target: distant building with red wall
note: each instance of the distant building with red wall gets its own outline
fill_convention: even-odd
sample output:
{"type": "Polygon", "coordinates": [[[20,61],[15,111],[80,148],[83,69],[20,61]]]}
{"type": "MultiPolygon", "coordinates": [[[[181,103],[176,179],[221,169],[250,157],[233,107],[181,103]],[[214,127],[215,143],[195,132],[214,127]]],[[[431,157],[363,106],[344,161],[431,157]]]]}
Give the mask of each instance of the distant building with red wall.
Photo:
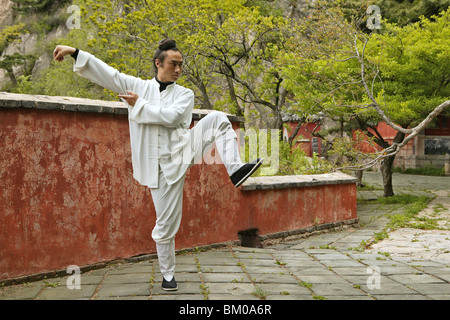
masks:
{"type": "MultiPolygon", "coordinates": [[[[321,154],[321,139],[313,136],[314,128],[316,131],[320,131],[320,124],[317,128],[318,123],[312,122],[303,125],[299,130],[293,143],[293,145],[301,147],[308,157],[312,157],[314,152],[315,153],[320,156],[321,154]]],[[[299,122],[294,121],[290,121],[285,124],[290,127],[288,131],[285,126],[283,129],[283,137],[286,142],[291,135],[298,123],[299,122]]]]}
{"type": "MultiPolygon", "coordinates": [[[[444,167],[445,161],[445,154],[450,152],[450,117],[441,115],[437,117],[434,126],[427,128],[403,147],[397,155],[394,163],[394,167],[399,167],[403,169],[412,168],[419,168],[428,165],[432,165],[438,168],[444,167]]],[[[313,130],[320,131],[321,127],[315,122],[305,124],[301,127],[295,140],[295,145],[299,146],[305,151],[306,155],[311,157],[315,151],[320,157],[322,153],[321,139],[312,135],[313,130]]],[[[381,121],[376,128],[385,141],[391,145],[396,135],[397,131],[385,123],[381,121]]],[[[299,121],[292,120],[286,123],[290,129],[283,128],[283,136],[286,141],[297,125],[299,121]]],[[[362,151],[370,153],[375,151],[373,147],[362,143],[360,147],[362,151]]],[[[377,150],[381,150],[382,147],[376,146],[377,150]]]]}

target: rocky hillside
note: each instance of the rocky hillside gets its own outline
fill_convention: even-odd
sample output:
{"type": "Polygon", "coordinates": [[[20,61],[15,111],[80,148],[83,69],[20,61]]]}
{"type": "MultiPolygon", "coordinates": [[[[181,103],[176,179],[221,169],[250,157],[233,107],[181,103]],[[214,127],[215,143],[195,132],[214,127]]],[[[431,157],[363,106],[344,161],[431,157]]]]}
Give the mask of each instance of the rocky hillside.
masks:
{"type": "Polygon", "coordinates": [[[0,25],[1,27],[12,24],[13,22],[13,18],[14,14],[12,8],[11,9],[12,3],[10,0],[0,0],[0,25]]]}
{"type": "MultiPolygon", "coordinates": [[[[42,70],[49,67],[52,58],[44,48],[56,38],[64,36],[68,31],[63,19],[65,14],[65,9],[55,6],[43,12],[20,13],[12,7],[18,5],[10,0],[0,0],[0,31],[0,61],[4,61],[6,56],[13,56],[16,54],[26,57],[31,57],[22,63],[12,64],[13,77],[16,79],[23,75],[29,75],[36,74],[42,70]],[[13,40],[8,35],[8,28],[12,26],[24,26],[20,28],[20,35],[13,40]]],[[[11,82],[11,77],[6,69],[2,68],[0,71],[0,90],[7,90],[8,86],[11,82]]]]}

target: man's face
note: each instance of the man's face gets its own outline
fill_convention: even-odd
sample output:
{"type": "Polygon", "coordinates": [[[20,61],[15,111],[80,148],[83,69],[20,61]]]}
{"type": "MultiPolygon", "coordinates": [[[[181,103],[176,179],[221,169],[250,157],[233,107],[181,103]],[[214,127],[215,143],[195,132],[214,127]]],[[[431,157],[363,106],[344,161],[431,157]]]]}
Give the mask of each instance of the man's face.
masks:
{"type": "Polygon", "coordinates": [[[158,74],[157,76],[159,81],[166,82],[173,82],[177,81],[180,76],[182,72],[183,66],[183,58],[180,52],[172,50],[168,50],[167,55],[162,64],[158,58],[155,62],[158,69],[158,74]]]}

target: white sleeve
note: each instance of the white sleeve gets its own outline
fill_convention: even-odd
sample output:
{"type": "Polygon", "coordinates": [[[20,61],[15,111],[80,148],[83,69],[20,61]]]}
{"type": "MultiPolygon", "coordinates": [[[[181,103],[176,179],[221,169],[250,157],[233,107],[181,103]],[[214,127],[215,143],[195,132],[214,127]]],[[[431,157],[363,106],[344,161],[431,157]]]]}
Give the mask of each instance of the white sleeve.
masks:
{"type": "Polygon", "coordinates": [[[168,127],[177,127],[185,120],[189,120],[188,117],[190,117],[194,106],[194,94],[192,90],[186,89],[178,95],[172,105],[168,106],[162,106],[158,103],[148,101],[141,97],[136,102],[135,106],[131,109],[130,120],[138,123],[142,123],[162,125],[168,127]]]}
{"type": "Polygon", "coordinates": [[[81,50],[80,49],[74,66],[73,71],[79,75],[90,80],[99,85],[120,94],[126,94],[126,89],[135,92],[135,89],[138,83],[144,81],[144,80],[131,76],[125,75],[89,53],[81,50]]]}

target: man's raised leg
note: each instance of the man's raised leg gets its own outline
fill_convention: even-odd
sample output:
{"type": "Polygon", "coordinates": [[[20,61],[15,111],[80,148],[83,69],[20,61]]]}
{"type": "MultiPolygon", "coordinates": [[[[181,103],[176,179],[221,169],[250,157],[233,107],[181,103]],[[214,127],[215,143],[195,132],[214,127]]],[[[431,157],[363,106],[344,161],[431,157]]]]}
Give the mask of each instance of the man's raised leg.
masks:
{"type": "Polygon", "coordinates": [[[191,146],[194,153],[194,162],[198,162],[204,155],[210,146],[215,142],[217,150],[233,184],[238,187],[261,166],[263,159],[259,158],[252,162],[244,164],[241,160],[237,140],[237,136],[230,122],[225,114],[221,112],[214,111],[199,121],[191,131],[191,146]]]}

